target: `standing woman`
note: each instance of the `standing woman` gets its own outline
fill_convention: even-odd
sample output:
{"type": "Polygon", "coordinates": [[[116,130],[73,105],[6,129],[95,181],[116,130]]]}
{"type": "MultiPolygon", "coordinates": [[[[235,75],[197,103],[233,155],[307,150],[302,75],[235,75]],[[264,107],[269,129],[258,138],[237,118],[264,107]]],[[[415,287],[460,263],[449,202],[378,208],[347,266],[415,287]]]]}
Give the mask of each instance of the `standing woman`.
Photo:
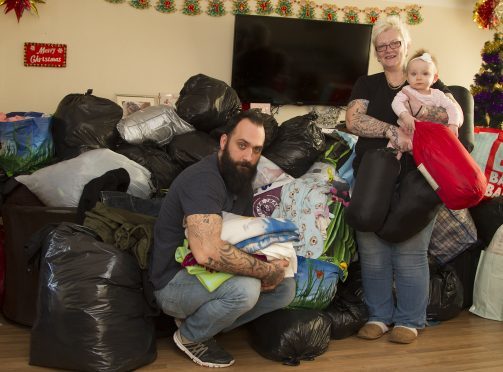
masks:
{"type": "MultiPolygon", "coordinates": [[[[417,336],[417,330],[425,327],[429,285],[429,275],[427,251],[434,223],[434,218],[424,229],[404,242],[398,243],[391,243],[381,239],[373,232],[356,232],[359,256],[361,263],[364,294],[369,311],[369,321],[358,331],[358,337],[371,340],[379,338],[391,330],[389,341],[406,344],[413,342],[417,336]],[[393,295],[393,282],[396,289],[396,302],[393,295]]],[[[346,124],[348,129],[359,137],[355,150],[356,154],[353,166],[356,175],[363,155],[368,149],[385,148],[389,140],[394,148],[403,153],[401,160],[401,176],[416,168],[412,157],[409,152],[412,146],[411,139],[397,124],[397,117],[390,106],[394,97],[407,82],[405,68],[407,54],[410,44],[410,34],[398,16],[390,16],[378,20],[373,27],[372,42],[378,60],[383,68],[383,72],[361,77],[353,88],[346,114],[346,124]]],[[[448,116],[443,108],[429,107],[421,113],[421,120],[428,121],[443,122],[448,116]]],[[[446,86],[439,80],[432,86],[441,90],[453,99],[446,86]]]]}

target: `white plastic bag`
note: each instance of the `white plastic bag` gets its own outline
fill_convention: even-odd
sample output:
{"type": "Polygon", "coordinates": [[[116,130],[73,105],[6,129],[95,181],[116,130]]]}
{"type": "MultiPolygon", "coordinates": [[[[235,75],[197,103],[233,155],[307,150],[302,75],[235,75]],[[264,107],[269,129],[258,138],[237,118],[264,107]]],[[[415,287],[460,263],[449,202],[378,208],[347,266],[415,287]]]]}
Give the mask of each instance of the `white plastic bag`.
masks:
{"type": "Polygon", "coordinates": [[[473,296],[473,304],[469,309],[472,313],[487,319],[503,321],[503,255],[497,254],[482,250],[475,278],[473,296]]]}

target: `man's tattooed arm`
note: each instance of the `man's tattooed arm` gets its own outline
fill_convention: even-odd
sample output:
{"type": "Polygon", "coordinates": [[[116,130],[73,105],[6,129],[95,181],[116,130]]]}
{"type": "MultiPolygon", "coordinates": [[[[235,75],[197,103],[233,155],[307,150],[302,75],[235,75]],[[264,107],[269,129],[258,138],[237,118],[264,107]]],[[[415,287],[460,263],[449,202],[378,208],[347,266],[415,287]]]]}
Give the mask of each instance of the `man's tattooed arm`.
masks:
{"type": "Polygon", "coordinates": [[[282,260],[267,262],[262,261],[255,258],[251,255],[243,252],[227,242],[222,241],[220,238],[222,227],[222,219],[219,215],[213,214],[199,214],[187,216],[187,226],[189,246],[197,262],[206,267],[222,272],[247,276],[254,277],[262,280],[263,286],[274,286],[280,283],[284,277],[284,261],[282,260]]]}

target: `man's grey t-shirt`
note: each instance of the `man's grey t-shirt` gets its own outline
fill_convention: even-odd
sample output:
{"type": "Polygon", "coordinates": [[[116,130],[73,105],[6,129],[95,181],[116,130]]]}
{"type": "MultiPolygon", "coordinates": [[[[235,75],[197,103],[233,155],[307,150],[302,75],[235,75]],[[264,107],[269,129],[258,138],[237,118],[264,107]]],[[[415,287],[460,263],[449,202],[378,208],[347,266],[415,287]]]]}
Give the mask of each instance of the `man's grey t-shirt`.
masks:
{"type": "Polygon", "coordinates": [[[181,268],[180,264],[175,261],[175,250],[182,244],[185,237],[184,217],[195,214],[220,214],[224,211],[240,215],[252,216],[252,199],[253,195],[251,187],[242,196],[238,197],[228,191],[219,170],[217,154],[215,153],[204,158],[195,164],[187,168],[175,179],[163,201],[154,229],[154,242],[149,269],[150,279],[156,291],[163,288],[176,274],[181,268]]]}

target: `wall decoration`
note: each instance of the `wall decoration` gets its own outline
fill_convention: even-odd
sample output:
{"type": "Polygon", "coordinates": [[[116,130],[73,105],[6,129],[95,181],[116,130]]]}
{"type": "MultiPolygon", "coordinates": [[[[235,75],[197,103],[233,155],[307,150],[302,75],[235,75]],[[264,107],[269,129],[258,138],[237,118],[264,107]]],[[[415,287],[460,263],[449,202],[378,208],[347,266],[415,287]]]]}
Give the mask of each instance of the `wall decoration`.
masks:
{"type": "Polygon", "coordinates": [[[24,66],[45,67],[66,67],[67,46],[63,44],[42,43],[26,42],[24,45],[24,66]]]}
{"type": "Polygon", "coordinates": [[[298,18],[305,19],[313,19],[315,16],[315,5],[313,1],[305,0],[301,0],[299,4],[300,5],[300,9],[298,13],[298,18]]]}
{"type": "Polygon", "coordinates": [[[478,0],[475,5],[473,13],[473,20],[478,24],[479,28],[488,29],[497,29],[499,25],[503,24],[503,3],[499,0],[478,0]]]}
{"type": "Polygon", "coordinates": [[[225,5],[224,7],[223,0],[209,0],[208,7],[206,13],[211,16],[216,17],[222,16],[226,14],[225,5]]]}
{"type": "Polygon", "coordinates": [[[273,11],[273,7],[271,3],[271,0],[257,0],[256,7],[256,13],[259,15],[268,15],[272,13],[273,11]]]}
{"type": "Polygon", "coordinates": [[[417,5],[410,5],[405,8],[406,9],[407,23],[410,25],[415,25],[420,23],[423,21],[422,17],[420,13],[420,7],[417,5]]]}
{"type": "Polygon", "coordinates": [[[344,22],[351,23],[359,23],[359,19],[358,12],[359,12],[358,8],[350,6],[345,6],[342,10],[344,14],[344,22]]]}
{"type": "Polygon", "coordinates": [[[365,14],[365,23],[373,24],[377,21],[379,17],[380,11],[379,9],[374,7],[369,7],[371,8],[365,8],[364,12],[365,14]]]}
{"type": "Polygon", "coordinates": [[[334,21],[334,22],[338,20],[337,14],[337,10],[338,8],[334,5],[323,4],[322,10],[323,14],[323,19],[329,21],[334,21]]]}
{"type": "Polygon", "coordinates": [[[150,106],[154,106],[158,104],[159,96],[157,95],[138,95],[120,94],[116,94],[116,100],[117,104],[122,107],[123,111],[123,118],[135,112],[150,106]]]}
{"type": "Polygon", "coordinates": [[[250,10],[248,2],[248,0],[233,0],[233,7],[232,14],[250,14],[250,10]]]}
{"type": "Polygon", "coordinates": [[[138,9],[146,9],[150,7],[151,6],[150,1],[151,0],[129,0],[129,4],[135,8],[138,9]]]}
{"type": "Polygon", "coordinates": [[[277,5],[275,9],[275,13],[281,16],[291,16],[292,14],[292,5],[291,0],[278,0],[278,1],[277,5]]]}
{"type": "Polygon", "coordinates": [[[192,16],[195,15],[199,15],[201,12],[199,1],[200,0],[184,0],[183,11],[182,9],[183,14],[192,16]]]}
{"type": "Polygon", "coordinates": [[[155,9],[160,12],[165,13],[172,13],[176,11],[175,5],[175,1],[173,0],[158,0],[157,4],[155,5],[155,9]]]}
{"type": "Polygon", "coordinates": [[[5,5],[5,14],[13,10],[16,15],[18,23],[25,10],[31,11],[37,15],[38,15],[38,10],[36,4],[45,3],[45,0],[0,0],[0,6],[5,5]]]}
{"type": "MultiPolygon", "coordinates": [[[[328,21],[339,21],[350,23],[363,23],[374,24],[381,14],[401,16],[409,25],[417,25],[423,21],[420,11],[421,7],[415,3],[402,8],[394,6],[382,9],[375,7],[368,7],[363,9],[353,6],[338,7],[334,4],[326,3],[320,4],[312,0],[273,0],[258,0],[183,0],[183,5],[178,11],[189,16],[204,14],[214,17],[220,17],[228,13],[233,14],[254,14],[263,16],[276,14],[283,17],[295,16],[302,19],[320,19],[328,21]],[[201,4],[206,5],[204,12],[201,9],[201,4]],[[250,5],[250,1],[255,3],[254,7],[250,5]]],[[[175,0],[157,0],[154,8],[158,11],[164,13],[176,13],[175,0]]],[[[128,0],[129,4],[139,9],[145,9],[150,7],[151,0],[128,0]]],[[[491,2],[494,6],[493,13],[500,15],[503,11],[503,5],[499,8],[495,6],[503,4],[503,0],[479,0],[479,3],[491,2]]],[[[120,4],[126,0],[104,0],[111,3],[120,4]]],[[[4,2],[10,0],[0,0],[0,6],[4,2]]]]}

